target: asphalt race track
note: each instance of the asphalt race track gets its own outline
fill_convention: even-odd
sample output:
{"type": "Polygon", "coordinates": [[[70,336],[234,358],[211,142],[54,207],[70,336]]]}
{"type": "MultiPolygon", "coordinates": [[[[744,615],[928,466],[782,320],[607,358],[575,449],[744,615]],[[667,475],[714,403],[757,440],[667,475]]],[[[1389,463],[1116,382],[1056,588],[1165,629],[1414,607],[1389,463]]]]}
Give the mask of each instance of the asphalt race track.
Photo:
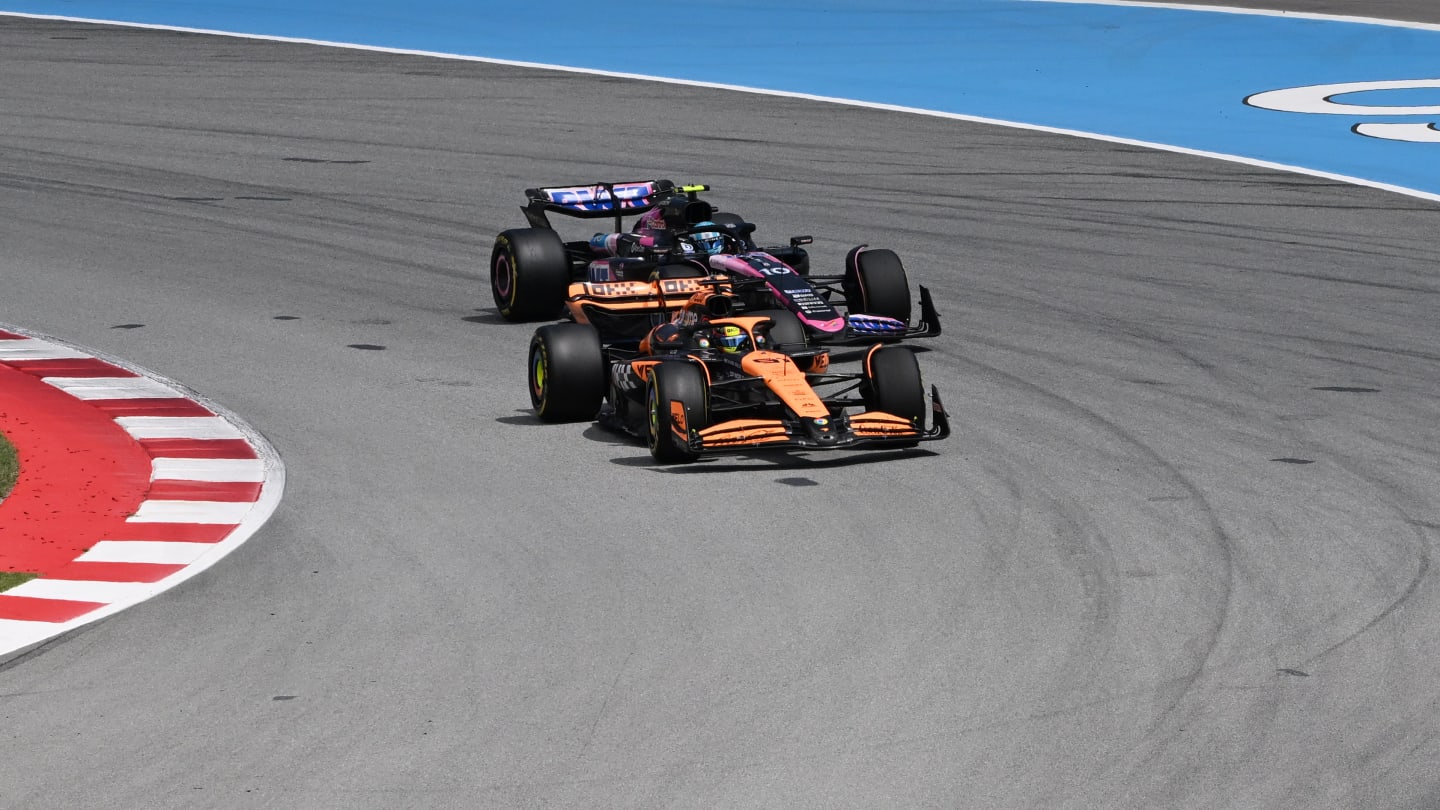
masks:
{"type": "Polygon", "coordinates": [[[1436,400],[1440,206],[1374,190],[1130,147],[833,105],[505,67],[86,25],[1,19],[0,319],[56,334],[176,379],[234,410],[272,440],[287,462],[287,494],[271,524],[217,567],[159,598],[0,666],[0,807],[1427,808],[1440,804],[1440,584],[1430,565],[1440,530],[1440,406],[1436,400]],[[814,266],[833,268],[860,241],[897,248],[915,280],[932,287],[947,330],[920,358],[959,429],[932,452],[729,458],[673,469],[590,425],[542,426],[529,415],[522,369],[530,328],[500,322],[482,277],[492,235],[518,224],[525,186],[655,176],[714,184],[713,200],[761,223],[760,237],[815,235],[814,266]]]}

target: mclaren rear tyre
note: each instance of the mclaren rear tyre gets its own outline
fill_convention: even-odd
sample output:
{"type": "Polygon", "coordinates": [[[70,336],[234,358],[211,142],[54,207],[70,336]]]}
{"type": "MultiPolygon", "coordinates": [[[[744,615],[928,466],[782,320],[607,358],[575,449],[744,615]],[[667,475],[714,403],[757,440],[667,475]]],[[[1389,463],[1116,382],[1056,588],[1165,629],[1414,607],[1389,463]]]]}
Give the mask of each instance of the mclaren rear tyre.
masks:
{"type": "Polygon", "coordinates": [[[741,216],[732,212],[723,212],[717,211],[712,213],[710,220],[716,224],[734,233],[738,236],[740,230],[746,223],[745,219],[741,216]]]}
{"type": "Polygon", "coordinates": [[[911,300],[907,274],[898,256],[889,249],[872,249],[862,246],[852,250],[846,259],[846,271],[842,286],[850,309],[854,312],[893,318],[908,324],[911,316],[911,300]]]}
{"type": "Polygon", "coordinates": [[[919,430],[923,430],[926,408],[925,393],[918,362],[913,352],[901,346],[886,346],[874,350],[865,360],[865,397],[871,410],[879,411],[907,419],[919,430]]]}
{"type": "Polygon", "coordinates": [[[658,266],[652,273],[652,279],[657,280],[688,279],[703,278],[708,275],[707,271],[697,264],[672,263],[658,266]]]}
{"type": "Polygon", "coordinates": [[[544,422],[568,422],[593,420],[598,413],[608,386],[608,374],[597,331],[589,324],[559,323],[540,327],[532,338],[529,351],[529,388],[532,405],[538,417],[544,422]]]}
{"type": "Polygon", "coordinates": [[[571,280],[571,268],[564,243],[556,232],[543,228],[510,229],[497,236],[491,257],[490,270],[492,293],[497,308],[506,321],[519,322],[557,318],[561,313],[571,280]]]}
{"type": "Polygon", "coordinates": [[[788,310],[780,309],[768,309],[742,313],[748,317],[770,317],[773,322],[769,332],[771,342],[777,351],[793,351],[807,348],[808,342],[805,327],[796,315],[788,310]]]}
{"type": "Polygon", "coordinates": [[[709,410],[709,395],[704,374],[699,366],[691,362],[674,361],[661,363],[651,369],[646,390],[648,418],[648,443],[650,451],[655,460],[662,463],[680,463],[694,461],[698,455],[689,447],[689,433],[708,426],[709,410]]]}

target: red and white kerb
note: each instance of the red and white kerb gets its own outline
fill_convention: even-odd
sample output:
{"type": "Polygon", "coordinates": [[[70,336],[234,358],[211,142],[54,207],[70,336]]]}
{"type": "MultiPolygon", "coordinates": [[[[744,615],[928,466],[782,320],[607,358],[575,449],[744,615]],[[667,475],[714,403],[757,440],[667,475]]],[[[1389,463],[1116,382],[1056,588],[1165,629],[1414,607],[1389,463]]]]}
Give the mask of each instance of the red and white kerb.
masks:
{"type": "Polygon", "coordinates": [[[284,486],[283,466],[273,448],[255,431],[233,415],[171,381],[116,360],[9,327],[0,330],[0,428],[16,447],[21,463],[20,478],[10,496],[0,504],[0,570],[39,573],[38,577],[0,593],[0,657],[22,650],[154,596],[209,567],[254,534],[275,509],[284,486]]]}

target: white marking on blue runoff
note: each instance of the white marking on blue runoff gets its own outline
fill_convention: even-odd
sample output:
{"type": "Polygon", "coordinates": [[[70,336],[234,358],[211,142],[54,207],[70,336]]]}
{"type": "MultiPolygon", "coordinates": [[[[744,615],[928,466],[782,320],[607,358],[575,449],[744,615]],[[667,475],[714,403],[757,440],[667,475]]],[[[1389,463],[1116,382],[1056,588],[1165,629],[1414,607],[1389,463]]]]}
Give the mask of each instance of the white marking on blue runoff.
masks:
{"type": "Polygon", "coordinates": [[[1011,0],[836,0],[744,0],[621,7],[589,0],[483,3],[448,0],[245,0],[0,0],[8,11],[210,30],[507,60],[771,90],[934,111],[1242,158],[1247,162],[1293,167],[1433,198],[1440,193],[1440,148],[1437,144],[1440,28],[1306,15],[1222,12],[1194,7],[1011,0]]]}
{"type": "Polygon", "coordinates": [[[1391,115],[1417,115],[1440,116],[1440,105],[1419,104],[1397,105],[1355,103],[1354,95],[1361,94],[1372,97],[1377,91],[1413,90],[1440,87],[1440,80],[1352,82],[1267,91],[1245,99],[1249,105],[1285,112],[1356,116],[1391,115]]]}
{"type": "Polygon", "coordinates": [[[1435,124],[1411,123],[1372,123],[1368,124],[1357,124],[1353,131],[1361,135],[1382,139],[1420,143],[1440,144],[1440,128],[1435,124]]]}

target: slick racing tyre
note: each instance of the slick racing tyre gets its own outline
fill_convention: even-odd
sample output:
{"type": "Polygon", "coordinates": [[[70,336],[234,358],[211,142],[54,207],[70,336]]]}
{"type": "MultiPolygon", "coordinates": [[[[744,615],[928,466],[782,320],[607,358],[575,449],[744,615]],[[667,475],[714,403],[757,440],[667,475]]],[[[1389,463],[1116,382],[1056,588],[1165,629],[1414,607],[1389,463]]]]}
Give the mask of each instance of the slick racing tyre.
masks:
{"type": "Polygon", "coordinates": [[[689,431],[707,427],[709,397],[704,373],[698,365],[684,361],[661,362],[651,369],[646,391],[648,434],[648,445],[654,459],[662,463],[688,462],[697,459],[697,454],[690,449],[688,442],[689,431]]]}
{"type": "Polygon", "coordinates": [[[709,273],[697,264],[671,263],[658,266],[652,273],[652,280],[662,280],[705,278],[709,273]]]}
{"type": "Polygon", "coordinates": [[[490,274],[493,299],[502,317],[513,322],[556,318],[560,315],[571,279],[570,264],[563,241],[554,231],[543,228],[510,229],[497,236],[491,257],[490,274]]]}
{"type": "Polygon", "coordinates": [[[898,256],[889,249],[870,249],[866,246],[860,246],[851,250],[846,259],[846,270],[842,285],[848,305],[852,312],[890,317],[908,324],[911,313],[911,302],[907,274],[898,256]]]}
{"type": "Polygon", "coordinates": [[[794,313],[783,309],[766,309],[743,313],[746,317],[770,317],[773,322],[769,332],[772,348],[778,351],[794,351],[806,348],[808,342],[805,327],[794,313]]]}
{"type": "Polygon", "coordinates": [[[737,236],[741,236],[740,230],[746,223],[743,217],[732,212],[722,212],[716,211],[711,215],[710,220],[716,224],[729,231],[737,236]]]}
{"type": "Polygon", "coordinates": [[[732,212],[714,212],[709,219],[721,228],[726,235],[727,252],[745,250],[756,226],[752,223],[747,223],[743,217],[732,212]]]}
{"type": "Polygon", "coordinates": [[[923,430],[926,405],[924,389],[918,362],[913,352],[901,346],[887,346],[876,349],[866,357],[864,372],[866,383],[862,388],[869,409],[908,419],[918,430],[923,430]]]}
{"type": "Polygon", "coordinates": [[[589,324],[559,323],[540,327],[533,336],[529,351],[529,388],[532,406],[540,419],[547,422],[589,421],[596,417],[608,387],[608,374],[597,331],[589,324]]]}

